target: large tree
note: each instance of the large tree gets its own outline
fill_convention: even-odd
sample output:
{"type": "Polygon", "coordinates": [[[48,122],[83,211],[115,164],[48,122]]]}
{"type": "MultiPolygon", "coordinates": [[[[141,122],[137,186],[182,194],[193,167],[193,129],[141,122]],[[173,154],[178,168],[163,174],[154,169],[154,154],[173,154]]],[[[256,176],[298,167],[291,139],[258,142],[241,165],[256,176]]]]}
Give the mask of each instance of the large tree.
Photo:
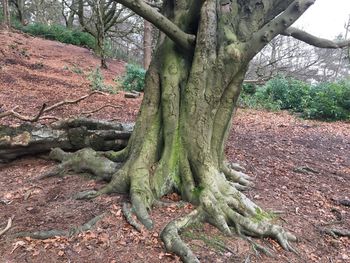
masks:
{"type": "MultiPolygon", "coordinates": [[[[118,152],[108,151],[103,155],[114,162],[125,162],[120,169],[109,177],[110,183],[98,191],[88,191],[80,195],[81,198],[93,198],[102,194],[117,193],[129,193],[133,210],[141,223],[150,229],[154,225],[148,211],[156,201],[165,195],[174,192],[179,193],[183,199],[194,204],[196,208],[188,215],[170,222],[163,230],[161,236],[167,249],[177,254],[186,262],[197,262],[199,261],[179,236],[182,229],[192,223],[199,222],[209,222],[228,235],[233,234],[275,238],[285,250],[293,250],[289,242],[297,240],[295,236],[282,228],[269,222],[269,215],[245,196],[241,191],[251,184],[249,177],[239,171],[239,166],[230,164],[225,160],[224,147],[231,125],[231,121],[250,60],[277,35],[281,34],[290,36],[319,47],[328,48],[340,48],[348,45],[348,41],[339,43],[317,38],[291,26],[316,0],[165,0],[160,11],[142,0],[116,0],[152,23],[164,33],[159,36],[158,46],[146,76],[144,97],[134,131],[126,148],[118,152]]],[[[91,167],[94,159],[103,157],[90,153],[77,155],[81,159],[75,170],[91,167]]],[[[63,161],[62,166],[76,165],[77,159],[70,163],[73,155],[60,152],[55,158],[63,161]]],[[[112,164],[90,170],[97,173],[111,174],[112,164]]]]}

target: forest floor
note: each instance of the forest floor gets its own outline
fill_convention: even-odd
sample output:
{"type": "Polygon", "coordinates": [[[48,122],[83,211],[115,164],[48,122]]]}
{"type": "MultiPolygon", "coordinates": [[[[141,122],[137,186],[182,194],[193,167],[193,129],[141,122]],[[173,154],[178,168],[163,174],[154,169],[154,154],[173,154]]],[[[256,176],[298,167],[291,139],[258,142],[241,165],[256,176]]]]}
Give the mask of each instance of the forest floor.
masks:
{"type": "MultiPolygon", "coordinates": [[[[246,192],[247,196],[268,211],[282,211],[281,215],[274,220],[296,235],[300,241],[294,244],[300,255],[283,251],[275,241],[269,239],[256,241],[270,248],[276,257],[270,258],[260,254],[247,242],[237,237],[226,237],[209,225],[199,225],[186,231],[182,235],[202,262],[257,262],[261,263],[280,262],[350,262],[350,238],[335,238],[323,232],[324,228],[350,229],[350,208],[341,205],[336,201],[350,198],[350,123],[338,122],[331,123],[303,120],[284,112],[277,113],[240,109],[233,121],[233,129],[229,138],[226,151],[229,160],[240,163],[255,180],[256,187],[246,192]]],[[[190,204],[174,202],[165,207],[156,207],[150,212],[155,224],[154,230],[139,233],[126,223],[121,211],[122,204],[129,197],[121,195],[102,196],[90,201],[77,201],[71,196],[80,191],[101,187],[103,183],[73,174],[60,178],[51,178],[43,180],[33,180],[55,165],[52,161],[36,157],[27,157],[5,164],[0,164],[0,232],[6,225],[8,218],[13,217],[13,224],[9,231],[0,237],[0,262],[12,263],[33,262],[109,262],[179,262],[179,258],[166,252],[158,233],[171,219],[188,212],[193,208],[190,204]],[[105,216],[92,230],[69,237],[57,237],[44,240],[36,240],[29,238],[12,238],[15,232],[57,229],[65,230],[84,223],[105,211],[105,216]]],[[[75,99],[91,92],[88,77],[89,73],[99,65],[99,60],[89,50],[16,33],[0,32],[0,112],[14,108],[24,115],[35,115],[44,103],[50,105],[66,99],[75,99]]],[[[79,115],[85,111],[91,111],[109,103],[120,108],[106,108],[92,115],[93,118],[133,122],[137,115],[141,99],[126,99],[123,92],[113,95],[96,94],[76,104],[63,106],[49,113],[60,118],[79,115]]],[[[102,70],[106,82],[112,85],[115,77],[123,73],[125,62],[109,60],[109,70],[102,70]]],[[[2,118],[0,124],[19,125],[19,121],[13,118],[2,118]]],[[[166,198],[175,202],[180,197],[173,195],[166,198]]]]}

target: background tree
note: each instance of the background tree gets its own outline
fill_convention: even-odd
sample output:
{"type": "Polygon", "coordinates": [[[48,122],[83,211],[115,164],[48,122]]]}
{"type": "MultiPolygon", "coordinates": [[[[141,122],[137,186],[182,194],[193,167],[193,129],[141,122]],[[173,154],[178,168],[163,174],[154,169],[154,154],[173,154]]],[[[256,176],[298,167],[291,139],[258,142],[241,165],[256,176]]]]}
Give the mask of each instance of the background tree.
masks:
{"type": "Polygon", "coordinates": [[[66,26],[68,29],[72,29],[76,13],[77,7],[77,0],[68,1],[66,0],[62,0],[62,15],[64,19],[66,26]]]}
{"type": "MultiPolygon", "coordinates": [[[[350,67],[347,54],[343,49],[323,49],[311,46],[295,39],[284,36],[279,36],[274,39],[260,52],[256,55],[250,63],[249,69],[246,76],[247,82],[264,82],[278,75],[281,75],[309,82],[330,82],[342,79],[349,75],[350,67]]],[[[338,41],[347,40],[347,24],[346,27],[345,35],[340,35],[335,39],[338,41]]]]}
{"type": "Polygon", "coordinates": [[[120,6],[115,2],[111,0],[102,0],[94,1],[78,0],[78,9],[76,12],[79,18],[79,21],[84,30],[94,36],[96,40],[96,46],[95,50],[96,54],[101,57],[101,68],[107,68],[105,49],[105,43],[107,32],[111,30],[116,24],[120,24],[124,22],[133,15],[131,12],[127,12],[124,7],[120,6]]]}
{"type": "Polygon", "coordinates": [[[25,13],[24,15],[25,9],[25,0],[11,0],[10,3],[15,7],[18,21],[20,21],[21,24],[24,25],[26,24],[25,19],[25,13]]]}
{"type": "Polygon", "coordinates": [[[2,1],[3,13],[3,18],[4,18],[3,22],[5,26],[5,27],[9,28],[11,26],[10,19],[10,15],[9,4],[8,0],[4,0],[2,1]]]}
{"type": "Polygon", "coordinates": [[[62,18],[61,14],[58,10],[62,9],[61,8],[61,4],[59,1],[53,0],[30,0],[26,5],[26,11],[27,11],[29,15],[29,21],[34,21],[37,23],[48,25],[55,24],[59,24],[62,22],[62,18]]]}

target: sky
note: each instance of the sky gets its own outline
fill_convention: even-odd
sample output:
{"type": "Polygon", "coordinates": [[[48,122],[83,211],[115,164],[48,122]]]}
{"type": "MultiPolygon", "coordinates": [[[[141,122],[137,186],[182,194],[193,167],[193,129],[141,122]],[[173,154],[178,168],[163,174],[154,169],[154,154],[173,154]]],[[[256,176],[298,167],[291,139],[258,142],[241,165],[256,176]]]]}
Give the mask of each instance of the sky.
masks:
{"type": "Polygon", "coordinates": [[[317,36],[326,38],[333,39],[341,33],[344,35],[345,31],[344,27],[349,19],[350,11],[350,0],[316,0],[315,4],[308,9],[303,15],[294,25],[295,26],[303,29],[309,33],[313,34],[317,36]]]}

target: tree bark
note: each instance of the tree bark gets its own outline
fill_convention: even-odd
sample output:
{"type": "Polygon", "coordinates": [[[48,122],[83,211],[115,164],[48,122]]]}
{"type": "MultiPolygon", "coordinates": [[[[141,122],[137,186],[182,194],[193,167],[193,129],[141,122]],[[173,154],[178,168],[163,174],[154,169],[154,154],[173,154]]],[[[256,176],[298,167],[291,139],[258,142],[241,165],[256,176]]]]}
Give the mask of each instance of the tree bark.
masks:
{"type": "Polygon", "coordinates": [[[3,0],[3,15],[4,19],[3,24],[4,22],[5,27],[9,28],[11,27],[10,18],[9,1],[7,0],[3,0]]]}
{"type": "Polygon", "coordinates": [[[131,133],[133,125],[92,120],[88,119],[68,119],[60,122],[52,126],[32,125],[26,124],[15,128],[4,126],[0,126],[0,162],[7,162],[22,156],[40,154],[48,152],[53,148],[58,147],[68,151],[75,151],[87,147],[91,148],[98,151],[119,150],[123,149],[126,145],[131,133]]]}
{"type": "Polygon", "coordinates": [[[143,43],[144,51],[144,69],[148,69],[151,62],[152,56],[152,24],[146,20],[144,20],[144,39],[143,43]]]}

